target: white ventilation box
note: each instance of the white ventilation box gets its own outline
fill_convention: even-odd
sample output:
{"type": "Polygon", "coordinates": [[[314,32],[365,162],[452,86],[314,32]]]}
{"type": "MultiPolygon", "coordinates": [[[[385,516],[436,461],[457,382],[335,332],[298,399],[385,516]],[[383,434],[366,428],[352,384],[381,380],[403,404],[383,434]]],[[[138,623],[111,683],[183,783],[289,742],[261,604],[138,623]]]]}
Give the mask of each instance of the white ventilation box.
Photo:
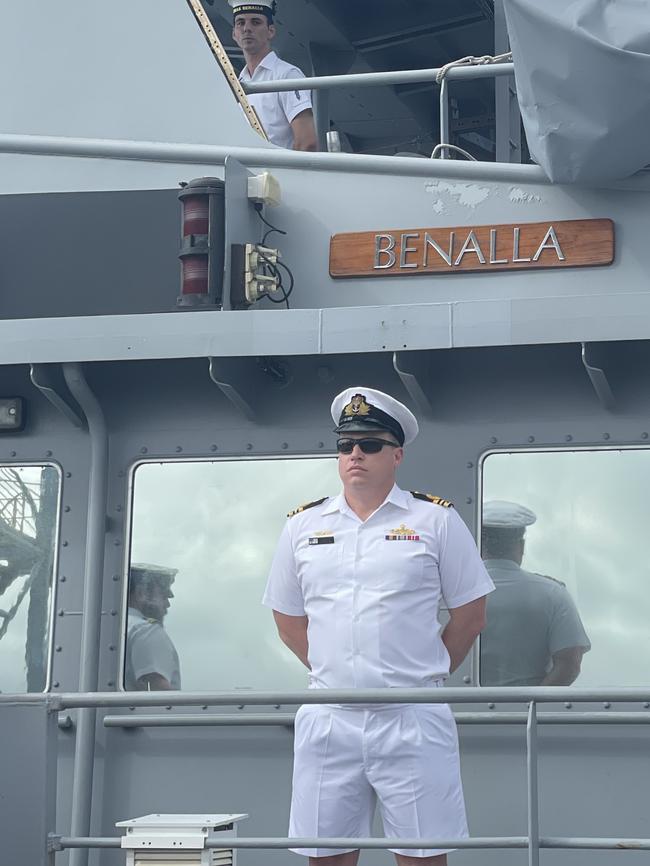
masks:
{"type": "Polygon", "coordinates": [[[153,814],[116,823],[117,827],[126,828],[120,846],[126,850],[126,866],[236,866],[236,850],[229,846],[229,840],[236,836],[236,823],[249,816],[245,814],[220,814],[214,815],[192,814],[153,814]]]}

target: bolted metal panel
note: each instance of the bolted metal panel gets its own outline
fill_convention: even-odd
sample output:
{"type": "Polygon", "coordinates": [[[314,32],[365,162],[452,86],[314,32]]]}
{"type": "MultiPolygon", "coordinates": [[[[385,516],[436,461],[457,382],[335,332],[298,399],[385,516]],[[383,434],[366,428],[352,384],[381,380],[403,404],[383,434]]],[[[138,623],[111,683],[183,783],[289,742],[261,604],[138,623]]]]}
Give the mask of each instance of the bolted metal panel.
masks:
{"type": "Polygon", "coordinates": [[[7,863],[28,863],[34,866],[47,866],[51,863],[47,851],[47,836],[55,826],[57,714],[50,711],[47,704],[31,705],[17,704],[0,706],[0,730],[2,734],[2,748],[0,752],[0,832],[2,836],[2,862],[7,863]]]}

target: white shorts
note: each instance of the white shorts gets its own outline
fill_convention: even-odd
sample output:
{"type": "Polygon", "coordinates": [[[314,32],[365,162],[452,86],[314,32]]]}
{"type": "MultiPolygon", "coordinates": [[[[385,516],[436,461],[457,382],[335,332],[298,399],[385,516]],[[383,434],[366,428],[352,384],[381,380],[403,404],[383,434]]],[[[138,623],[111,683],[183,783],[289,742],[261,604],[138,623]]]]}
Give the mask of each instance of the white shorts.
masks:
{"type": "MultiPolygon", "coordinates": [[[[367,708],[320,705],[304,705],[298,711],[295,722],[293,785],[289,837],[369,837],[377,800],[387,838],[466,838],[468,834],[460,774],[456,724],[447,704],[401,704],[367,708]]],[[[417,857],[431,857],[454,849],[395,849],[394,853],[417,857]]],[[[315,857],[345,853],[342,849],[315,848],[311,849],[292,849],[295,853],[315,857]]]]}

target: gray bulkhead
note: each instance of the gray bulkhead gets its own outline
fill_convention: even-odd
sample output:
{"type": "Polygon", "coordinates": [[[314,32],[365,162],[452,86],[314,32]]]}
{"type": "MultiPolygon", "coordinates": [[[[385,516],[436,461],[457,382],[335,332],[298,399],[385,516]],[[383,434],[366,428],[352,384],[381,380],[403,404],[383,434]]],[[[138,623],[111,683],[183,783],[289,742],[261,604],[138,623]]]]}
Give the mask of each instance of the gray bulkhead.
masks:
{"type": "MultiPolygon", "coordinates": [[[[107,420],[109,453],[97,690],[110,691],[119,687],[132,470],[140,462],[320,454],[332,451],[328,405],[333,394],[354,381],[382,388],[409,402],[422,418],[421,435],[407,453],[400,484],[450,498],[475,533],[481,496],[481,459],[502,450],[648,447],[647,255],[649,179],[644,174],[601,190],[551,186],[534,166],[503,167],[382,158],[355,171],[349,157],[321,154],[296,158],[294,167],[249,128],[185,3],[123,2],[105,6],[101,21],[78,0],[60,6],[44,3],[5,7],[0,15],[7,46],[0,56],[2,78],[28,49],[38,60],[27,65],[20,86],[2,96],[5,134],[187,143],[215,147],[156,161],[1,153],[0,212],[22,218],[4,230],[0,278],[0,396],[23,396],[29,413],[25,431],[0,435],[0,465],[53,461],[63,472],[58,555],[56,565],[50,687],[52,694],[78,689],[90,451],[87,432],[62,415],[30,381],[30,364],[42,364],[65,396],[59,364],[80,362],[107,420]],[[601,217],[615,221],[615,264],[601,268],[332,280],[328,273],[329,236],[339,232],[535,222],[601,217]],[[177,184],[202,175],[226,176],[234,232],[262,234],[244,194],[239,163],[246,163],[246,148],[253,148],[248,169],[269,168],[281,184],[283,203],[265,215],[288,233],[277,243],[297,280],[290,311],[263,303],[248,311],[177,311],[179,223],[177,184]],[[592,367],[602,368],[617,404],[613,413],[593,385],[580,353],[584,342],[592,367]],[[254,411],[251,421],[208,376],[211,356],[221,382],[230,383],[254,411]],[[281,380],[269,375],[259,357],[280,362],[281,380]],[[223,166],[225,151],[237,154],[238,162],[223,166]],[[75,63],[60,63],[66,45],[75,63]]],[[[247,812],[251,817],[239,830],[250,836],[284,836],[289,805],[292,735],[287,727],[104,728],[101,710],[97,721],[91,834],[115,836],[114,822],[150,812],[247,812]]],[[[540,823],[544,836],[646,836],[647,727],[543,726],[540,733],[540,823]]],[[[461,726],[464,780],[472,835],[526,835],[524,727],[461,726]]],[[[12,796],[24,805],[1,831],[15,859],[44,864],[42,841],[31,832],[33,800],[20,752],[53,733],[36,713],[24,725],[3,705],[1,723],[12,796]]],[[[56,821],[48,797],[41,799],[40,827],[68,834],[76,726],[60,729],[56,821]]],[[[523,864],[525,851],[456,853],[454,863],[523,864]]],[[[611,863],[613,853],[542,852],[543,863],[611,863]]],[[[284,863],[294,855],[253,850],[239,855],[241,864],[284,863]]],[[[37,784],[51,782],[51,768],[37,750],[32,772],[37,784]]],[[[90,863],[110,866],[124,861],[120,851],[91,852],[90,863]]],[[[561,703],[544,708],[568,713],[602,707],[561,703]]],[[[469,660],[451,681],[460,686],[473,676],[469,660]]],[[[362,854],[365,862],[389,862],[387,853],[362,854]]],[[[641,863],[645,854],[625,852],[615,857],[641,863]]],[[[461,708],[491,712],[486,704],[461,708]]],[[[255,713],[254,706],[224,712],[255,713]]]]}

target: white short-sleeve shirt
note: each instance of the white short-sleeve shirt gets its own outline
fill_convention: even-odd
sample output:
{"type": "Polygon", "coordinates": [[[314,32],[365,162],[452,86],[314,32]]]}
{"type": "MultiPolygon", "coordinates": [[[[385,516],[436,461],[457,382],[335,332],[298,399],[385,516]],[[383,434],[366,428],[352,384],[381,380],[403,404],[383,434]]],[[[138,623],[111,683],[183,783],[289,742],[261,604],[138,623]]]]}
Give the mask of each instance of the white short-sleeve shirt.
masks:
{"type": "Polygon", "coordinates": [[[564,649],[578,647],[587,653],[591,645],[574,601],[564,585],[551,577],[525,571],[515,561],[504,559],[486,559],[485,565],[496,586],[496,591],[488,602],[488,623],[481,636],[481,684],[500,686],[540,685],[551,666],[551,656],[564,649]]]}
{"type": "MultiPolygon", "coordinates": [[[[290,123],[302,112],[312,108],[311,92],[306,90],[287,91],[289,92],[249,94],[247,99],[254,108],[269,139],[272,143],[287,149],[293,149],[293,134],[290,123]]],[[[272,51],[263,58],[251,76],[246,65],[238,78],[245,83],[249,81],[257,82],[306,77],[299,68],[283,61],[272,51]]]]}
{"type": "Polygon", "coordinates": [[[457,608],[494,590],[470,532],[454,509],[420,500],[395,485],[382,505],[363,523],[340,494],[289,518],[281,534],[262,603],[283,614],[308,617],[310,686],[322,688],[424,687],[449,673],[450,658],[442,640],[438,615],[440,607],[457,608]]]}
{"type": "Polygon", "coordinates": [[[166,678],[173,690],[179,690],[181,686],[179,657],[173,643],[161,623],[155,620],[147,619],[137,608],[128,607],[128,614],[125,677],[125,690],[137,690],[137,682],[141,677],[151,674],[158,674],[166,678]]]}

